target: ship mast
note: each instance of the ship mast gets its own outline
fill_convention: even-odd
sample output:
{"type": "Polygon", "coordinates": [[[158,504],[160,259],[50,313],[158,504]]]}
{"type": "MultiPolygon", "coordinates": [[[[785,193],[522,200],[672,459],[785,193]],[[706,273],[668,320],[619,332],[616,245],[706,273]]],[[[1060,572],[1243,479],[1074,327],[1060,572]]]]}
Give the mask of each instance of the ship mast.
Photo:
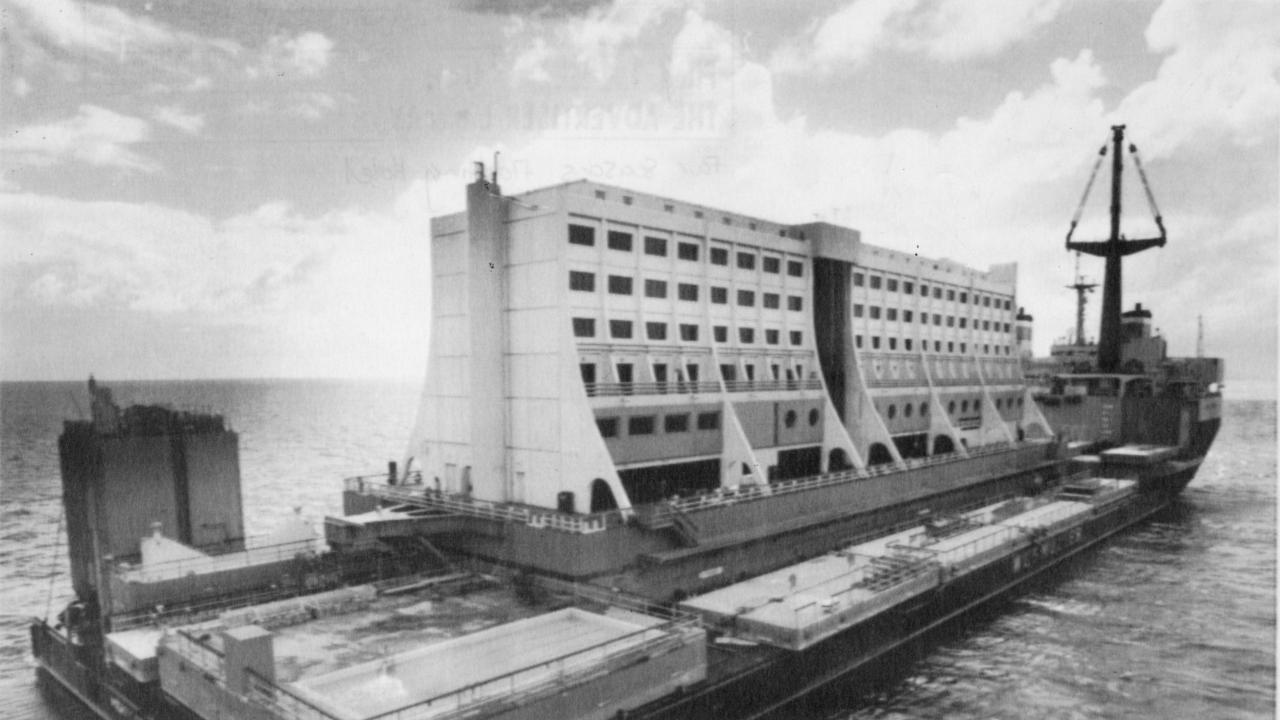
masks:
{"type": "Polygon", "coordinates": [[[1076,283],[1065,287],[1076,290],[1077,296],[1077,314],[1075,346],[1082,346],[1086,344],[1085,339],[1084,320],[1087,301],[1087,294],[1097,287],[1097,283],[1086,283],[1079,270],[1079,252],[1076,256],[1076,283]]]}
{"type": "MultiPolygon", "coordinates": [[[[1145,189],[1161,234],[1156,238],[1127,240],[1120,233],[1121,204],[1121,183],[1123,168],[1122,154],[1125,125],[1112,126],[1112,172],[1109,239],[1104,241],[1071,242],[1071,234],[1075,228],[1075,219],[1067,236],[1066,249],[1106,258],[1100,335],[1098,346],[1098,370],[1102,372],[1115,372],[1119,365],[1121,345],[1120,319],[1122,304],[1122,257],[1154,247],[1162,247],[1167,241],[1161,217],[1156,209],[1149,188],[1145,189]]],[[[1137,167],[1145,185],[1145,179],[1140,162],[1137,167]]],[[[1135,154],[1136,162],[1136,147],[1130,144],[1130,151],[1135,154]]]]}

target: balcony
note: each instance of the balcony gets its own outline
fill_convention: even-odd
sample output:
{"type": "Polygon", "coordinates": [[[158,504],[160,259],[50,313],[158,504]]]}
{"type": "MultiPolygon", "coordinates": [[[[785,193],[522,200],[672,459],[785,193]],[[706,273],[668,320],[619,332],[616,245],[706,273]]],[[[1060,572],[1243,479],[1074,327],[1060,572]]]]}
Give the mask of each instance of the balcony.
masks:
{"type": "MultiPolygon", "coordinates": [[[[614,382],[584,383],[588,397],[610,397],[640,395],[686,395],[722,392],[722,383],[715,381],[673,381],[669,382],[649,382],[627,383],[614,382]]],[[[815,390],[822,390],[822,383],[817,377],[804,380],[771,379],[753,380],[728,380],[723,382],[723,391],[731,393],[815,390]]]]}

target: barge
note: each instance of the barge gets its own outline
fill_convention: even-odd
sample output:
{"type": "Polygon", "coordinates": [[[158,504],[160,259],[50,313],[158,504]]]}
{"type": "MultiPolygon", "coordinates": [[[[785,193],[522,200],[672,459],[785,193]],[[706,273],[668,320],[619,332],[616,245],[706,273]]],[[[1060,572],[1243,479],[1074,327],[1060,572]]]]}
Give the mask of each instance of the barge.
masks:
{"type": "Polygon", "coordinates": [[[1102,332],[1095,363],[1055,375],[1040,393],[1022,375],[1032,319],[1016,303],[1016,265],[979,270],[864,243],[858,231],[825,223],[785,225],[582,180],[509,197],[479,167],[463,212],[432,221],[432,338],[424,394],[407,453],[382,472],[345,481],[342,516],[325,518],[322,534],[300,517],[288,518],[268,539],[245,536],[236,437],[219,416],[151,407],[117,408],[108,389],[90,380],[93,419],[67,422],[60,444],[74,600],[56,619],[34,619],[31,634],[39,678],[107,718],[301,718],[327,720],[472,718],[755,717],[772,712],[876,660],[1165,507],[1192,478],[1218,430],[1222,365],[1213,358],[1170,359],[1142,315],[1120,314],[1120,258],[1159,242],[1123,240],[1117,232],[1123,127],[1113,128],[1112,238],[1067,248],[1108,258],[1102,332]]]}

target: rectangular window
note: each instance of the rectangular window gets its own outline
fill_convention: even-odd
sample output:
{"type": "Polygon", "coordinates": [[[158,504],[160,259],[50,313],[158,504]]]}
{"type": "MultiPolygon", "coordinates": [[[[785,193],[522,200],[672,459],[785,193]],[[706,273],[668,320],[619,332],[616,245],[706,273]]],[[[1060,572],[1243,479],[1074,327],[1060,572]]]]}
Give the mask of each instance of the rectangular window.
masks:
{"type": "Polygon", "coordinates": [[[954,351],[954,342],[950,341],[948,341],[947,346],[947,352],[949,353],[953,353],[954,351]]]}
{"type": "Polygon", "coordinates": [[[902,314],[903,321],[908,323],[913,322],[913,311],[909,310],[904,310],[902,314]]]}
{"type": "Polygon", "coordinates": [[[855,344],[856,348],[861,349],[863,346],[863,335],[855,335],[855,344]]]}
{"type": "Polygon", "coordinates": [[[780,308],[780,296],[775,293],[764,293],[762,299],[763,307],[767,309],[776,309],[780,308]]]}
{"type": "Polygon", "coordinates": [[[965,329],[967,324],[967,318],[963,317],[959,318],[959,326],[961,329],[965,329]]]}
{"type": "Polygon", "coordinates": [[[737,304],[740,306],[749,307],[754,306],[755,300],[755,292],[748,290],[738,290],[737,295],[737,304]]]}
{"type": "Polygon", "coordinates": [[[682,341],[689,342],[696,342],[698,339],[698,324],[680,324],[680,337],[682,341]]]}
{"type": "Polygon", "coordinates": [[[990,307],[990,302],[991,298],[988,296],[984,296],[983,299],[983,303],[984,307],[990,307]]]}
{"type": "Polygon", "coordinates": [[[910,281],[903,281],[902,292],[906,294],[914,294],[914,283],[910,281]]]}
{"type": "Polygon", "coordinates": [[[753,253],[738,252],[736,260],[737,268],[745,270],[755,270],[756,257],[753,253]]]}
{"type": "Polygon", "coordinates": [[[766,343],[770,345],[778,345],[780,333],[777,329],[765,329],[765,335],[766,343]]]}
{"type": "Polygon", "coordinates": [[[871,339],[872,349],[877,350],[880,348],[881,340],[880,336],[872,336],[871,339]]]}
{"type": "Polygon", "coordinates": [[[629,233],[612,230],[608,232],[607,243],[610,249],[622,251],[632,251],[632,235],[629,233]]]}
{"type": "Polygon", "coordinates": [[[731,382],[736,380],[736,366],[729,363],[722,363],[720,366],[721,379],[726,382],[731,382]]]}
{"type": "Polygon", "coordinates": [[[633,325],[631,321],[621,320],[609,320],[610,337],[617,339],[631,339],[633,332],[633,325]]]}
{"type": "Polygon", "coordinates": [[[649,340],[665,340],[667,337],[667,324],[662,322],[646,322],[646,335],[649,340]]]}
{"type": "Polygon", "coordinates": [[[983,324],[983,330],[985,331],[989,331],[990,329],[990,321],[984,319],[983,324]]]}
{"type": "Polygon", "coordinates": [[[569,227],[569,243],[578,245],[589,246],[595,246],[594,227],[570,224],[569,227]]]}
{"type": "Polygon", "coordinates": [[[714,286],[710,288],[710,296],[712,304],[727,304],[727,288],[714,286]]]}
{"type": "Polygon", "coordinates": [[[886,319],[889,321],[897,321],[897,309],[893,308],[887,308],[886,311],[886,319]]]}
{"type": "Polygon", "coordinates": [[[680,433],[689,431],[689,414],[684,413],[680,414],[670,414],[664,416],[664,433],[680,433]]]}
{"type": "Polygon", "coordinates": [[[591,292],[595,290],[595,274],[590,272],[576,271],[570,271],[569,276],[569,286],[570,290],[577,291],[591,292]]]}
{"type": "Polygon", "coordinates": [[[651,298],[667,298],[667,282],[661,280],[647,279],[644,281],[645,289],[645,296],[651,298]]]}
{"type": "Polygon", "coordinates": [[[596,365],[593,363],[580,363],[580,374],[584,383],[589,385],[596,382],[596,365]]]}
{"type": "Polygon", "coordinates": [[[888,350],[892,351],[896,350],[897,342],[897,338],[890,337],[888,340],[888,350]]]}
{"type": "Polygon", "coordinates": [[[648,435],[653,434],[656,426],[656,420],[655,416],[632,416],[628,418],[628,436],[648,435]]]}
{"type": "Polygon", "coordinates": [[[726,248],[712,247],[710,250],[710,263],[714,265],[728,265],[728,260],[729,254],[726,248]]]}
{"type": "Polygon", "coordinates": [[[880,319],[881,315],[881,308],[878,306],[869,306],[869,314],[871,319],[875,320],[880,319]]]}
{"type": "Polygon", "coordinates": [[[648,255],[665,257],[667,254],[667,240],[659,237],[652,237],[646,236],[644,243],[644,252],[648,255]]]}
{"type": "Polygon", "coordinates": [[[959,302],[964,303],[968,302],[968,294],[965,292],[961,292],[959,295],[959,302]]]}
{"type": "Polygon", "coordinates": [[[799,261],[789,261],[787,263],[787,275],[795,277],[803,277],[803,263],[799,261]]]}
{"type": "Polygon", "coordinates": [[[696,284],[684,283],[678,283],[678,299],[684,301],[698,301],[698,287],[696,284]]]}
{"type": "Polygon", "coordinates": [[[746,344],[754,343],[754,328],[741,327],[739,330],[739,342],[746,344]]]}
{"type": "Polygon", "coordinates": [[[942,318],[940,314],[933,314],[933,324],[936,326],[942,326],[942,318]]]}
{"type": "Polygon", "coordinates": [[[967,352],[967,343],[961,341],[960,346],[960,352],[963,354],[967,352]]]}
{"type": "Polygon", "coordinates": [[[789,336],[791,346],[798,346],[802,345],[802,340],[803,336],[801,331],[790,331],[789,336]]]}
{"type": "Polygon", "coordinates": [[[608,292],[611,294],[628,295],[632,294],[633,279],[629,277],[610,275],[608,278],[608,292]]]}
{"type": "Polygon", "coordinates": [[[715,430],[719,428],[719,412],[705,412],[697,414],[697,430],[715,430]]]}
{"type": "Polygon", "coordinates": [[[947,289],[947,301],[954,301],[956,298],[956,292],[952,289],[947,289]]]}
{"type": "Polygon", "coordinates": [[[887,290],[891,292],[898,292],[898,280],[894,279],[887,279],[887,290]]]}
{"type": "Polygon", "coordinates": [[[941,341],[935,340],[934,344],[935,348],[935,352],[941,352],[941,341]]]}
{"type": "Polygon", "coordinates": [[[929,287],[925,284],[920,284],[920,294],[924,297],[928,297],[929,293],[929,287]]]}
{"type": "Polygon", "coordinates": [[[768,256],[764,256],[762,262],[762,268],[764,272],[774,274],[780,273],[781,269],[781,261],[778,257],[768,256]]]}
{"type": "Polygon", "coordinates": [[[913,339],[904,339],[904,347],[906,351],[911,351],[913,344],[913,339]]]}
{"type": "Polygon", "coordinates": [[[727,326],[713,326],[713,335],[715,342],[722,343],[727,342],[727,326]]]}
{"type": "MultiPolygon", "coordinates": [[[[1007,299],[1005,299],[1003,305],[1004,309],[1007,311],[1011,310],[1011,300],[1007,299]]],[[[1007,347],[1006,350],[1008,349],[1007,347]]]]}
{"type": "Polygon", "coordinates": [[[882,278],[877,275],[871,275],[869,278],[870,288],[874,290],[876,289],[880,289],[882,284],[882,278]]]}
{"type": "Polygon", "coordinates": [[[596,418],[597,426],[602,437],[608,438],[617,437],[619,432],[619,419],[616,417],[609,417],[607,418],[596,418]]]}
{"type": "Polygon", "coordinates": [[[855,287],[863,287],[865,283],[865,277],[863,273],[854,272],[853,277],[853,282],[855,287]]]}
{"type": "Polygon", "coordinates": [[[573,332],[575,337],[595,337],[595,320],[591,318],[584,318],[574,317],[572,321],[573,332]]]}
{"type": "Polygon", "coordinates": [[[936,299],[942,299],[942,289],[938,287],[933,287],[933,297],[936,299]]]}
{"type": "Polygon", "coordinates": [[[1004,323],[1003,328],[1003,332],[1007,333],[1011,332],[1011,327],[1009,323],[1004,323]]]}
{"type": "Polygon", "coordinates": [[[788,310],[793,311],[802,311],[803,307],[803,299],[799,296],[788,296],[788,310]]]}
{"type": "Polygon", "coordinates": [[[955,316],[946,316],[946,327],[955,327],[955,316]]]}
{"type": "Polygon", "coordinates": [[[679,242],[677,248],[677,257],[682,260],[692,261],[696,262],[699,258],[699,246],[693,243],[679,242]]]}

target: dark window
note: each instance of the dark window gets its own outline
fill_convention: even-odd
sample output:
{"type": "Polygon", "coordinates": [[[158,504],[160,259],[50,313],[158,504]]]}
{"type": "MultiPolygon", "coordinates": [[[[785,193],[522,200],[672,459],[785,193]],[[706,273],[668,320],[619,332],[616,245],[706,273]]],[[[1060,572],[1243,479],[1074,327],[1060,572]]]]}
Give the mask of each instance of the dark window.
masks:
{"type": "Polygon", "coordinates": [[[697,414],[697,430],[715,430],[719,428],[719,412],[705,412],[697,414]]]}
{"type": "Polygon", "coordinates": [[[861,349],[863,346],[863,335],[855,335],[855,347],[861,349]]]}
{"type": "Polygon", "coordinates": [[[802,344],[802,338],[803,336],[801,331],[790,331],[790,344],[794,346],[798,346],[802,344]]]}
{"type": "Polygon", "coordinates": [[[961,329],[965,329],[967,324],[967,318],[962,317],[960,318],[959,319],[959,326],[961,329]]]}
{"type": "Polygon", "coordinates": [[[887,290],[891,292],[898,292],[898,281],[895,279],[887,279],[887,290]]]}
{"type": "Polygon", "coordinates": [[[596,199],[604,200],[606,197],[605,191],[601,190],[596,190],[594,193],[596,199]]]}
{"type": "Polygon", "coordinates": [[[764,293],[762,299],[763,307],[767,309],[778,309],[780,306],[780,296],[775,293],[764,293]]]}
{"type": "Polygon", "coordinates": [[[959,303],[966,303],[968,300],[968,294],[965,292],[961,292],[959,295],[959,303]]]}
{"type": "Polygon", "coordinates": [[[984,307],[990,307],[991,301],[990,303],[991,299],[989,296],[984,296],[983,299],[983,303],[984,307]]]}
{"type": "Polygon", "coordinates": [[[878,306],[869,306],[869,315],[871,319],[879,319],[881,316],[881,308],[878,306]]]}
{"type": "Polygon", "coordinates": [[[762,270],[767,273],[778,274],[781,270],[781,261],[779,258],[770,256],[764,256],[762,260],[762,270]]]}
{"type": "Polygon", "coordinates": [[[956,298],[956,294],[954,290],[948,288],[947,293],[947,301],[954,301],[956,298]]]}
{"type": "Polygon", "coordinates": [[[674,212],[674,205],[670,204],[664,204],[664,211],[670,213],[674,212]]]}
{"type": "Polygon", "coordinates": [[[904,349],[911,352],[913,344],[913,339],[904,339],[904,349]]]}
{"type": "Polygon", "coordinates": [[[652,298],[667,298],[667,285],[666,281],[651,279],[645,279],[645,296],[652,298]]]}
{"type": "Polygon", "coordinates": [[[929,294],[929,287],[925,284],[920,284],[920,292],[921,296],[927,297],[929,294]]]}
{"type": "Polygon", "coordinates": [[[704,216],[704,212],[701,210],[695,210],[694,213],[694,217],[698,219],[702,219],[704,216]]]}
{"type": "Polygon", "coordinates": [[[698,325],[694,324],[681,324],[679,325],[681,341],[693,342],[698,340],[698,325]]]}
{"type": "Polygon", "coordinates": [[[629,277],[623,276],[610,275],[608,278],[608,292],[612,294],[627,295],[632,294],[633,279],[629,277]]]}
{"type": "Polygon", "coordinates": [[[599,431],[602,436],[608,438],[613,437],[617,437],[619,432],[619,419],[616,417],[610,417],[608,418],[599,418],[596,420],[599,431]]]}
{"type": "Polygon", "coordinates": [[[1007,299],[1005,299],[1003,303],[1004,309],[1007,310],[1011,310],[1011,300],[1007,299]]]}
{"type": "Polygon", "coordinates": [[[960,352],[963,354],[967,352],[967,343],[961,341],[960,346],[960,352]]]}
{"type": "Polygon", "coordinates": [[[882,279],[879,275],[872,275],[869,277],[870,287],[872,289],[881,289],[882,279]]]}
{"type": "Polygon", "coordinates": [[[942,299],[942,289],[937,287],[933,288],[933,297],[936,299],[942,299]]]}
{"type": "Polygon", "coordinates": [[[593,363],[580,363],[580,374],[584,383],[591,384],[596,381],[596,365],[593,363]]]}
{"type": "Polygon", "coordinates": [[[662,322],[646,322],[646,334],[649,340],[665,340],[667,336],[667,324],[662,322]]]}
{"type": "Polygon", "coordinates": [[[748,290],[738,290],[737,295],[737,304],[740,306],[749,307],[754,306],[755,300],[755,292],[748,290]]]}
{"type": "Polygon", "coordinates": [[[864,313],[864,306],[861,304],[855,304],[853,307],[854,313],[854,317],[858,318],[863,317],[864,313]]]}
{"type": "Polygon", "coordinates": [[[890,321],[897,321],[897,309],[893,308],[887,308],[886,311],[886,319],[890,321]]]}
{"type": "Polygon", "coordinates": [[[624,205],[633,205],[633,196],[623,196],[624,205]]]}
{"type": "Polygon", "coordinates": [[[913,311],[909,310],[903,310],[902,316],[903,322],[913,322],[913,311]]]}
{"type": "Polygon", "coordinates": [[[872,349],[880,349],[880,344],[881,338],[878,336],[872,336],[871,339],[872,349]]]}
{"type": "Polygon", "coordinates": [[[710,294],[711,302],[715,304],[727,304],[727,288],[714,286],[710,288],[710,294]]]}
{"type": "Polygon", "coordinates": [[[906,294],[910,294],[914,293],[914,283],[910,281],[903,281],[902,292],[906,294]]]}
{"type": "Polygon", "coordinates": [[[588,246],[594,246],[594,228],[589,226],[575,225],[569,225],[569,243],[574,244],[588,246]]]}
{"type": "Polygon", "coordinates": [[[756,257],[753,253],[738,252],[736,263],[738,268],[746,270],[754,270],[755,266],[756,257]]]}
{"type": "Polygon", "coordinates": [[[856,273],[856,271],[853,275],[854,286],[859,287],[864,286],[865,282],[865,276],[861,273],[856,273]]]}
{"type": "Polygon", "coordinates": [[[610,337],[617,339],[630,339],[632,336],[632,322],[623,320],[609,320],[610,332],[610,337]]]}
{"type": "Polygon", "coordinates": [[[787,274],[796,277],[803,277],[803,263],[799,261],[787,261],[787,274]]]}
{"type": "Polygon", "coordinates": [[[727,326],[713,326],[713,334],[715,342],[723,343],[727,341],[727,326]]]}
{"type": "Polygon", "coordinates": [[[683,301],[698,301],[698,287],[696,284],[682,283],[678,283],[678,298],[683,301]]]}
{"type": "Polygon", "coordinates": [[[699,260],[699,246],[693,243],[679,242],[677,248],[677,257],[682,260],[695,261],[699,260]]]}
{"type": "Polygon", "coordinates": [[[712,247],[710,250],[710,263],[716,265],[728,265],[728,260],[729,254],[726,248],[712,247]]]}
{"type": "Polygon", "coordinates": [[[801,311],[803,308],[803,299],[799,296],[788,296],[788,309],[791,311],[801,311]]]}
{"type": "Polygon", "coordinates": [[[572,321],[573,332],[575,337],[595,337],[595,320],[591,318],[584,318],[574,317],[572,321]]]}
{"type": "Polygon", "coordinates": [[[655,430],[656,422],[655,416],[632,416],[628,418],[628,435],[632,436],[653,434],[655,430]]]}
{"type": "Polygon", "coordinates": [[[954,351],[954,342],[952,341],[948,341],[947,346],[947,352],[949,353],[953,353],[954,351]]]}
{"type": "Polygon", "coordinates": [[[634,367],[632,363],[618,363],[616,366],[616,373],[618,382],[623,385],[630,385],[633,380],[633,373],[634,367]]]}
{"type": "Polygon", "coordinates": [[[942,326],[942,316],[939,314],[933,314],[933,324],[936,326],[942,326]]]}
{"type": "Polygon", "coordinates": [[[622,251],[632,251],[632,235],[629,233],[612,230],[608,232],[608,240],[607,244],[610,249],[622,251]]]}
{"type": "Polygon", "coordinates": [[[888,350],[896,350],[897,343],[897,339],[892,337],[888,339],[889,346],[888,350]]]}
{"type": "Polygon", "coordinates": [[[955,327],[955,316],[946,316],[946,327],[955,327]]]}
{"type": "Polygon", "coordinates": [[[590,292],[595,290],[595,273],[576,271],[570,271],[569,276],[569,289],[576,291],[581,291],[590,292]]]}
{"type": "Polygon", "coordinates": [[[649,255],[666,257],[667,253],[667,240],[659,237],[645,237],[644,248],[645,254],[649,255]]]}
{"type": "Polygon", "coordinates": [[[739,342],[746,344],[754,343],[754,328],[742,327],[739,330],[739,342]]]}
{"type": "Polygon", "coordinates": [[[724,363],[720,365],[721,380],[728,382],[736,381],[736,366],[728,363],[724,363]]]}
{"type": "Polygon", "coordinates": [[[689,428],[689,414],[672,414],[664,416],[664,432],[671,433],[687,432],[689,428]]]}
{"type": "Polygon", "coordinates": [[[766,343],[770,345],[777,345],[779,342],[779,331],[775,329],[765,329],[765,335],[766,343]]]}

